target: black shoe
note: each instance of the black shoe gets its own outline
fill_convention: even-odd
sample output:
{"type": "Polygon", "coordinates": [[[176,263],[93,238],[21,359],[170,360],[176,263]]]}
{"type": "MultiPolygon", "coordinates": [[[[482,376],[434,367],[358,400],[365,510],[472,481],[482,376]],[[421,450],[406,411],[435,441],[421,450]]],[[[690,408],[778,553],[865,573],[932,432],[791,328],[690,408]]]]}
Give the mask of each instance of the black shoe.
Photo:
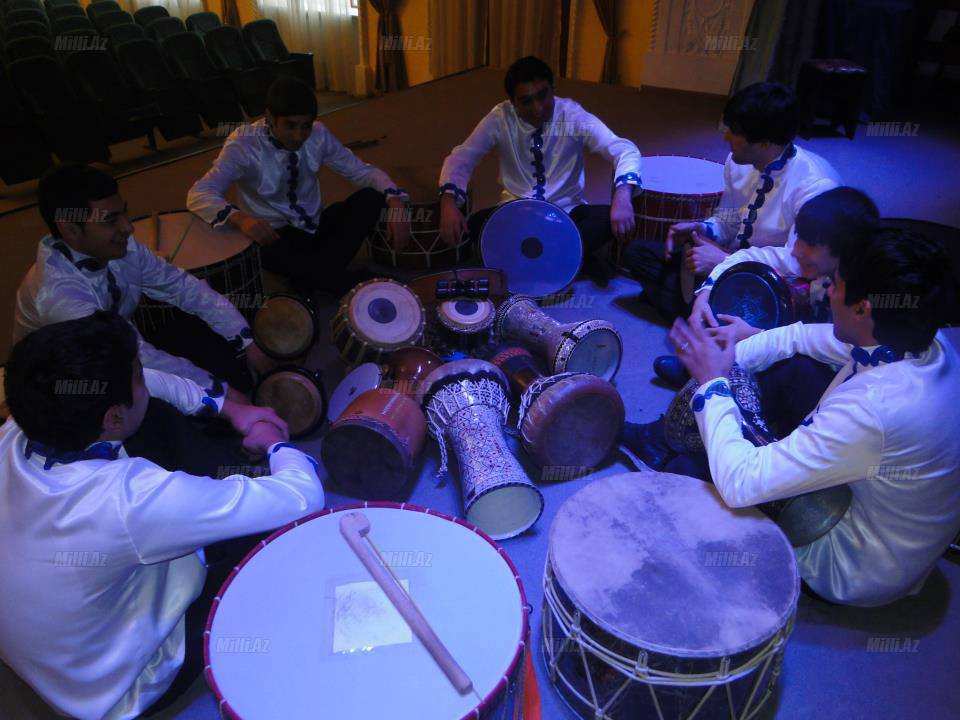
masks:
{"type": "Polygon", "coordinates": [[[671,387],[678,390],[682,389],[689,380],[690,376],[687,370],[677,356],[673,355],[658,356],[654,361],[653,366],[655,374],[662,380],[671,387]]]}
{"type": "Polygon", "coordinates": [[[663,431],[663,423],[662,418],[656,422],[642,424],[626,422],[619,441],[654,471],[660,471],[676,455],[667,444],[663,431]]]}

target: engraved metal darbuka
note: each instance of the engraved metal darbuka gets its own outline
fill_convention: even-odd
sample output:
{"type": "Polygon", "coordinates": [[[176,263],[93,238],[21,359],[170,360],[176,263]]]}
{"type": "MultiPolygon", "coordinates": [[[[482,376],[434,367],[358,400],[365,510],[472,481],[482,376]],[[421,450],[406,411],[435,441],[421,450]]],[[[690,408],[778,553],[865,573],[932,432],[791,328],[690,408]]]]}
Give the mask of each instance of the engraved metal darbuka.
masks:
{"type": "Polygon", "coordinates": [[[536,522],[543,510],[543,495],[530,480],[506,444],[503,432],[509,411],[508,382],[500,370],[488,362],[468,359],[448,363],[431,372],[421,385],[420,398],[426,412],[429,431],[439,444],[441,452],[441,474],[447,470],[447,441],[457,458],[460,474],[465,518],[495,539],[509,538],[524,532],[536,522]]]}
{"type": "Polygon", "coordinates": [[[622,356],[622,339],[615,327],[608,321],[596,319],[562,324],[552,318],[541,309],[533,298],[516,294],[500,305],[494,325],[494,333],[500,340],[516,342],[542,355],[546,359],[552,375],[567,372],[580,372],[592,374],[607,380],[612,380],[619,368],[622,356]]]}

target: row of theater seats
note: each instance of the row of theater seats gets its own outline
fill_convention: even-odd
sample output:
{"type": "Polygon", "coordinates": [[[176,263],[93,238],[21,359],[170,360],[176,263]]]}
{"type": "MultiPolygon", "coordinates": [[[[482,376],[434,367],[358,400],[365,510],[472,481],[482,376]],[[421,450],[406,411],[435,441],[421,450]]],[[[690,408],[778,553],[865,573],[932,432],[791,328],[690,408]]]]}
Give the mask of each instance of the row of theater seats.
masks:
{"type": "Polygon", "coordinates": [[[84,10],[72,0],[0,0],[0,44],[4,69],[0,77],[0,128],[0,176],[7,185],[38,177],[52,162],[51,154],[62,160],[109,161],[109,145],[145,135],[153,148],[155,128],[168,140],[200,133],[203,123],[212,128],[262,114],[267,86],[280,73],[296,75],[315,87],[312,54],[289,52],[271,20],[251,21],[242,30],[221,24],[215,13],[198,13],[187,18],[186,24],[159,6],[143,7],[131,16],[112,0],[97,1],[84,10]]]}

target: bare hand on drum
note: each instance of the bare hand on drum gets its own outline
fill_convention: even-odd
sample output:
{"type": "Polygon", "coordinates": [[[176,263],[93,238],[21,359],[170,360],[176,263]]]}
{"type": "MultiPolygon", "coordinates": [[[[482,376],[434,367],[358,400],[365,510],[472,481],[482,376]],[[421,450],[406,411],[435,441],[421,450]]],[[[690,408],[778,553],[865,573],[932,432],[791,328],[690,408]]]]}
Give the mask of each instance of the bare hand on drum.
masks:
{"type": "Polygon", "coordinates": [[[722,327],[712,327],[707,330],[711,337],[715,339],[723,345],[731,343],[734,345],[738,342],[761,332],[760,328],[753,327],[740,317],[724,314],[719,314],[718,318],[728,324],[722,327]]]}
{"type": "Polygon", "coordinates": [[[697,326],[704,326],[714,328],[718,326],[718,322],[714,315],[709,303],[711,289],[708,288],[701,291],[696,295],[688,321],[689,324],[697,326]]]}
{"type": "Polygon", "coordinates": [[[672,225],[669,230],[665,242],[665,259],[669,261],[675,249],[679,249],[692,240],[692,233],[695,232],[704,236],[707,231],[705,223],[699,222],[684,222],[672,225]]]}
{"type": "Polygon", "coordinates": [[[260,377],[277,365],[277,362],[265,354],[255,342],[247,346],[244,353],[247,366],[249,370],[253,373],[255,377],[260,377]]]}
{"type": "Polygon", "coordinates": [[[676,350],[678,356],[692,377],[702,384],[714,378],[728,376],[735,359],[735,344],[728,342],[722,345],[710,335],[710,329],[689,324],[681,318],[677,318],[669,334],[670,339],[676,350]]]}
{"type": "Polygon", "coordinates": [[[622,245],[633,239],[636,229],[635,211],[631,202],[633,185],[622,185],[615,191],[611,205],[610,217],[611,227],[615,238],[622,245]]]}
{"type": "Polygon", "coordinates": [[[392,249],[397,252],[403,251],[409,246],[412,238],[410,220],[405,201],[397,197],[391,197],[387,202],[388,209],[387,228],[387,240],[392,249]]]}
{"type": "Polygon", "coordinates": [[[282,442],[288,439],[273,423],[264,421],[254,423],[249,432],[245,434],[242,444],[243,448],[249,452],[256,455],[262,455],[275,443],[282,442]]]}
{"type": "Polygon", "coordinates": [[[448,247],[453,247],[459,244],[462,236],[467,230],[466,220],[461,210],[457,207],[456,202],[452,195],[446,194],[441,198],[440,207],[441,211],[440,226],[440,238],[442,243],[448,247]]]}
{"type": "Polygon", "coordinates": [[[274,426],[285,440],[289,437],[288,425],[276,412],[273,408],[250,405],[242,405],[235,403],[228,399],[224,403],[221,416],[228,420],[236,431],[245,437],[257,423],[265,422],[274,426]]]}
{"type": "Polygon", "coordinates": [[[692,274],[699,276],[706,276],[727,257],[728,253],[703,235],[695,231],[691,235],[692,246],[687,248],[684,254],[684,261],[687,268],[692,274]]]}
{"type": "Polygon", "coordinates": [[[241,211],[237,211],[230,216],[229,222],[239,229],[246,236],[259,245],[271,245],[279,239],[279,236],[266,220],[256,217],[250,215],[241,211]]]}

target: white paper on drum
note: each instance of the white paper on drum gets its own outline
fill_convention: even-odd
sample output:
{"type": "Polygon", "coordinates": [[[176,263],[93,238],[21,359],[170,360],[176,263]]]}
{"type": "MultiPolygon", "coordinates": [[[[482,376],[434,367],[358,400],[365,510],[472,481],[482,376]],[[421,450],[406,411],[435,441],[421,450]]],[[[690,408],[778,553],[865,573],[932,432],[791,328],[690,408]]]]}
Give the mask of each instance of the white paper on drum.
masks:
{"type": "MultiPolygon", "coordinates": [[[[334,590],[334,611],[332,652],[337,653],[348,653],[371,650],[378,647],[412,642],[412,631],[376,582],[365,581],[337,585],[334,590]]],[[[409,580],[400,580],[402,587],[409,595],[409,580]]]]}

